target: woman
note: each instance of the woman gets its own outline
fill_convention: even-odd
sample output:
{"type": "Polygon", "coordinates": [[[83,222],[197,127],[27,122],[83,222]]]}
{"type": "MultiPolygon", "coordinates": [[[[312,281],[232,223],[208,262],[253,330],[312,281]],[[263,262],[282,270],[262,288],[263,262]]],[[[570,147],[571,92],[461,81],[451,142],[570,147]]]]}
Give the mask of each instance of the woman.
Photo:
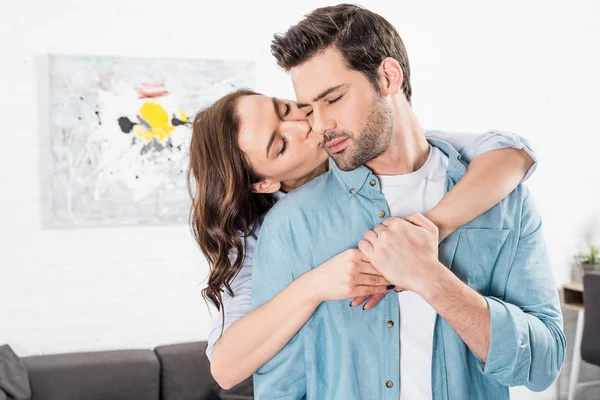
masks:
{"type": "MultiPolygon", "coordinates": [[[[222,98],[209,108],[199,113],[194,120],[188,177],[193,203],[190,218],[195,237],[211,266],[208,287],[202,292],[222,313],[210,334],[207,354],[211,360],[211,371],[215,379],[223,388],[228,389],[250,376],[282,348],[301,328],[322,301],[355,298],[349,305],[355,307],[364,303],[363,310],[370,310],[393,287],[373,268],[356,273],[345,251],[297,279],[270,301],[251,312],[251,272],[253,253],[262,218],[279,198],[328,170],[328,156],[322,148],[319,135],[312,133],[305,114],[292,102],[271,98],[246,90],[238,90],[222,98]]],[[[483,213],[509,194],[532,168],[534,161],[525,151],[510,149],[490,152],[486,151],[508,147],[523,148],[520,139],[507,133],[491,132],[484,135],[468,138],[469,144],[464,147],[460,137],[438,137],[447,140],[472,161],[465,176],[426,216],[438,226],[441,240],[458,228],[483,213]]]]}

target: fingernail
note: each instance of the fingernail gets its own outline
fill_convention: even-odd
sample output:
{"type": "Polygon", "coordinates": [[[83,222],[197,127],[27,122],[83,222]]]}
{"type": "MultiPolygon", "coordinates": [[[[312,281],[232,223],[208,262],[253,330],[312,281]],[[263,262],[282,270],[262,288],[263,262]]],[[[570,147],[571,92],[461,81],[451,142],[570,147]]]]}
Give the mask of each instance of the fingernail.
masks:
{"type": "Polygon", "coordinates": [[[385,288],[388,290],[394,289],[395,287],[395,285],[389,285],[385,288]]]}
{"type": "Polygon", "coordinates": [[[350,302],[349,305],[350,307],[354,307],[352,305],[352,302],[350,302]]]}
{"type": "Polygon", "coordinates": [[[362,310],[367,310],[365,309],[366,305],[367,304],[363,305],[362,310]]]}
{"type": "Polygon", "coordinates": [[[399,290],[395,290],[395,292],[399,293],[403,291],[403,289],[399,290]]]}

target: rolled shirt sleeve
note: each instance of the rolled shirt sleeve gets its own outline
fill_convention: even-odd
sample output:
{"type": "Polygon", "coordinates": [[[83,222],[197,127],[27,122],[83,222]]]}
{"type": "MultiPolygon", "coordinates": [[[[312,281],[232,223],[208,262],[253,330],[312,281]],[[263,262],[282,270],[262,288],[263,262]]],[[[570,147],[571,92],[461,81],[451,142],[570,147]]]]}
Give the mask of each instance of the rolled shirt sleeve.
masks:
{"type": "Polygon", "coordinates": [[[480,363],[481,372],[507,386],[518,386],[523,385],[534,391],[542,391],[549,387],[558,376],[564,361],[566,346],[559,296],[549,261],[542,231],[541,219],[530,197],[527,193],[523,204],[521,230],[516,251],[508,278],[504,299],[492,297],[486,298],[490,312],[491,339],[486,364],[480,363]]]}
{"type": "Polygon", "coordinates": [[[527,139],[521,136],[507,131],[491,130],[481,134],[477,134],[453,132],[446,132],[434,130],[425,130],[425,137],[444,140],[450,144],[460,153],[462,158],[468,162],[470,162],[479,155],[489,151],[509,148],[522,149],[531,157],[534,162],[521,182],[525,182],[535,171],[537,167],[537,156],[530,143],[527,139]]]}

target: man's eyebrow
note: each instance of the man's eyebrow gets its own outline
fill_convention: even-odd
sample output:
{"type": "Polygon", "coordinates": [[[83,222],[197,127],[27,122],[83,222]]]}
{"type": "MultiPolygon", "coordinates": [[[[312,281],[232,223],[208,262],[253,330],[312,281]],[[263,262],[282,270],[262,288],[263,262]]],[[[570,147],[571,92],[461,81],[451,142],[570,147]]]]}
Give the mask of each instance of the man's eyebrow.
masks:
{"type": "MultiPolygon", "coordinates": [[[[335,86],[328,89],[324,91],[317,96],[313,99],[313,102],[316,102],[320,100],[329,94],[343,87],[347,86],[347,84],[343,84],[341,85],[335,86]]],[[[303,103],[297,103],[297,108],[301,108],[309,106],[309,104],[303,103]]]]}
{"type": "Polygon", "coordinates": [[[275,131],[274,130],[270,138],[266,147],[266,156],[268,160],[269,158],[269,156],[270,150],[275,139],[276,135],[277,132],[275,131]]]}

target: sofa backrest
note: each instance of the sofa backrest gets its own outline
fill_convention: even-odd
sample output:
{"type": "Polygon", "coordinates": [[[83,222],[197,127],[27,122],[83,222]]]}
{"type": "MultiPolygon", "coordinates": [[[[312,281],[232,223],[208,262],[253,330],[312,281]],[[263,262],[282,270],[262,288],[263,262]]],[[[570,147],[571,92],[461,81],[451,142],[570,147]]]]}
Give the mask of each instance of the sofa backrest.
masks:
{"type": "Polygon", "coordinates": [[[36,356],[21,358],[29,376],[32,395],[31,400],[248,400],[253,399],[251,377],[230,390],[222,390],[213,379],[210,370],[210,364],[205,354],[206,342],[191,342],[160,346],[152,350],[129,350],[107,351],[36,356]]]}
{"type": "Polygon", "coordinates": [[[117,351],[107,351],[65,354],[26,357],[22,359],[28,372],[33,400],[160,400],[159,386],[160,364],[153,350],[119,350],[117,351]]]}

